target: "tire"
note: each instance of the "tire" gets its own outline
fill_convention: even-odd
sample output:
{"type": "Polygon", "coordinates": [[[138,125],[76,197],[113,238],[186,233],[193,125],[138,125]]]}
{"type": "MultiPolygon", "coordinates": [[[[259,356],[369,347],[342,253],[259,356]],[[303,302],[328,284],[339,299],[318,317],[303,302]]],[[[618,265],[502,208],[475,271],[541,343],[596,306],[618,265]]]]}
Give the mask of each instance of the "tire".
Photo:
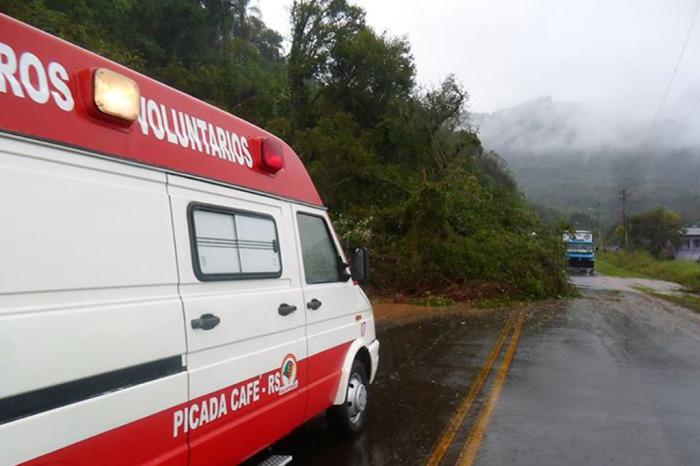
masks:
{"type": "Polygon", "coordinates": [[[369,392],[368,391],[369,386],[367,374],[367,370],[362,362],[356,359],[353,363],[346,388],[346,393],[345,402],[341,405],[337,405],[333,406],[326,411],[326,415],[329,426],[336,436],[341,439],[355,436],[361,432],[367,420],[367,404],[369,392]]]}

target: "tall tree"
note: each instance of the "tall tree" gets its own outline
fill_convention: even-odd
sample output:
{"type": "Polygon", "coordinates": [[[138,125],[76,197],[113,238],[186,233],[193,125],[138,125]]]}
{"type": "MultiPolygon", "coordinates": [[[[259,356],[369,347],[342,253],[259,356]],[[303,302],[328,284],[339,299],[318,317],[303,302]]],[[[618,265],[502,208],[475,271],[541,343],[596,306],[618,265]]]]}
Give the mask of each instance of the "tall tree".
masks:
{"type": "Polygon", "coordinates": [[[327,97],[343,110],[355,115],[361,124],[368,127],[377,124],[381,116],[389,110],[389,106],[394,99],[409,99],[415,87],[415,66],[409,44],[405,39],[378,35],[369,28],[365,27],[352,36],[343,40],[338,40],[330,51],[329,58],[328,75],[325,80],[327,97]]]}
{"type": "MultiPolygon", "coordinates": [[[[365,27],[365,12],[361,8],[351,5],[345,0],[295,0],[291,7],[292,42],[288,60],[288,76],[293,112],[306,109],[314,80],[322,81],[326,78],[330,64],[331,51],[338,42],[346,41],[365,27]]],[[[295,118],[303,118],[304,114],[296,114],[295,118]]]]}
{"type": "Polygon", "coordinates": [[[681,242],[682,230],[682,218],[676,213],[660,207],[653,210],[633,216],[630,220],[630,238],[634,247],[645,249],[651,253],[656,258],[673,255],[673,250],[679,246],[681,242]]]}

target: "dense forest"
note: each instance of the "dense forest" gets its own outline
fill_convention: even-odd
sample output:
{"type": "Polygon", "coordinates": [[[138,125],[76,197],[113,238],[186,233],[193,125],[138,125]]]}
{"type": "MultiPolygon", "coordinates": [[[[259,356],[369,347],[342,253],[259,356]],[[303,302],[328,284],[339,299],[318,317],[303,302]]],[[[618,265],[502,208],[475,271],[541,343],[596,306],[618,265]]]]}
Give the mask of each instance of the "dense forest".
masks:
{"type": "Polygon", "coordinates": [[[378,33],[366,24],[364,10],[344,0],[306,0],[292,3],[286,52],[281,34],[267,27],[256,9],[245,0],[0,0],[0,11],[137,70],[246,119],[286,139],[302,158],[333,216],[335,227],[346,246],[365,245],[371,250],[373,266],[372,287],[379,292],[418,295],[428,292],[457,298],[494,297],[543,297],[561,294],[566,286],[560,233],[542,226],[498,155],[484,150],[476,133],[464,122],[469,93],[450,75],[438,86],[427,90],[416,82],[416,65],[407,39],[378,33]]]}

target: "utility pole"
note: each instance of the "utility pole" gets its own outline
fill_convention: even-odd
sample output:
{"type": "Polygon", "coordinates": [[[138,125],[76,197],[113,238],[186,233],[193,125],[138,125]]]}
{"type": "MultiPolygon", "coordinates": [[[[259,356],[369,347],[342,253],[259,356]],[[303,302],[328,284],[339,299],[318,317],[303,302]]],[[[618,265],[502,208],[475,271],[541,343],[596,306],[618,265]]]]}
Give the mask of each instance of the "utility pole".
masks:
{"type": "Polygon", "coordinates": [[[601,231],[600,214],[600,202],[597,200],[595,209],[596,221],[596,229],[595,233],[596,237],[595,242],[599,245],[601,249],[604,249],[604,241],[603,236],[601,231]]]}
{"type": "Polygon", "coordinates": [[[596,246],[596,250],[599,248],[604,249],[604,242],[601,231],[600,212],[600,203],[599,201],[595,203],[595,208],[589,207],[587,210],[588,214],[588,221],[592,223],[586,225],[587,228],[590,228],[592,233],[594,237],[594,241],[596,246]]]}
{"type": "Polygon", "coordinates": [[[627,213],[627,201],[629,196],[626,189],[622,189],[619,193],[622,203],[622,222],[624,234],[625,251],[629,254],[629,229],[627,213]]]}

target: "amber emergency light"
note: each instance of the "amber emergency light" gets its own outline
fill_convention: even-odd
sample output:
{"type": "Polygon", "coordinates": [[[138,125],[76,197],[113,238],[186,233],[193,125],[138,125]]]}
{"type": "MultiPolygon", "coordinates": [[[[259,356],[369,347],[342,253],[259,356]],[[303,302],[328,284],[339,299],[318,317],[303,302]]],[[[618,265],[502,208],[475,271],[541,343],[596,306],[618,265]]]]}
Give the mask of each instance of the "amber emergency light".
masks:
{"type": "Polygon", "coordinates": [[[140,91],[138,85],[134,80],[122,75],[104,68],[95,69],[93,82],[94,86],[93,98],[96,108],[101,112],[106,115],[122,120],[127,123],[131,123],[139,117],[139,113],[140,91]]]}

